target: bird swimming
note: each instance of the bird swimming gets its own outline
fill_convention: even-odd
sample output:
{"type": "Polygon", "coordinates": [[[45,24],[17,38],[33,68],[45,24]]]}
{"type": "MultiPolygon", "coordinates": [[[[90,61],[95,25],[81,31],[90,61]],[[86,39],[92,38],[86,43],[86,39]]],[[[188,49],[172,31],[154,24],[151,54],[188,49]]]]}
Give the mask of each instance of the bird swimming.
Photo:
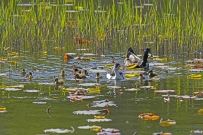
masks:
{"type": "Polygon", "coordinates": [[[130,49],[129,47],[126,53],[126,58],[124,60],[124,65],[126,66],[130,65],[134,63],[138,63],[141,59],[136,55],[131,46],[130,49]]]}
{"type": "Polygon", "coordinates": [[[149,78],[158,77],[159,75],[155,72],[153,70],[149,70],[148,73],[149,78]]]}
{"type": "Polygon", "coordinates": [[[64,80],[63,79],[59,79],[57,76],[55,79],[55,84],[58,85],[63,85],[64,84],[64,80]]]}
{"type": "Polygon", "coordinates": [[[148,74],[149,79],[154,80],[159,80],[160,78],[158,74],[152,70],[150,70],[149,69],[148,74]]]}
{"type": "Polygon", "coordinates": [[[97,72],[95,78],[97,79],[102,78],[102,77],[99,72],[97,72]]]}
{"type": "Polygon", "coordinates": [[[144,74],[140,74],[138,78],[139,81],[141,82],[146,78],[142,75],[144,74]]]}
{"type": "Polygon", "coordinates": [[[26,72],[25,69],[22,69],[20,72],[21,77],[22,76],[25,76],[26,72]]]}
{"type": "Polygon", "coordinates": [[[78,72],[76,72],[74,74],[74,78],[77,79],[83,79],[89,76],[88,71],[86,69],[78,72]]]}
{"type": "Polygon", "coordinates": [[[59,75],[63,77],[67,75],[66,74],[65,70],[61,70],[61,71],[59,75]]]}
{"type": "Polygon", "coordinates": [[[149,56],[150,58],[152,56],[150,52],[150,48],[146,48],[144,51],[143,58],[144,59],[139,61],[137,66],[135,67],[138,68],[149,68],[149,64],[147,60],[149,56]]]}
{"type": "Polygon", "coordinates": [[[124,79],[124,77],[121,71],[120,73],[119,70],[121,67],[119,63],[116,63],[107,73],[106,77],[109,79],[113,79],[118,80],[124,79]]]}
{"type": "Polygon", "coordinates": [[[32,77],[32,72],[28,72],[30,73],[25,76],[30,80],[32,80],[33,76],[32,77]]]}

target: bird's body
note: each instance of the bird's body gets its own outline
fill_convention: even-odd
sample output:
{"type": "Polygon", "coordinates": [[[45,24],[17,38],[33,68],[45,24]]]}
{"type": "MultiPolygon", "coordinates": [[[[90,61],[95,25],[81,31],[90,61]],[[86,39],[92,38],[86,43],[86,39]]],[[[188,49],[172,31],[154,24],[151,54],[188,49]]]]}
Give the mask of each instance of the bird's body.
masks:
{"type": "Polygon", "coordinates": [[[81,71],[82,68],[78,67],[74,65],[72,67],[74,75],[76,73],[82,72],[81,71]]]}
{"type": "Polygon", "coordinates": [[[141,83],[145,78],[142,73],[141,75],[140,73],[140,77],[139,75],[138,79],[141,83]]]}
{"type": "Polygon", "coordinates": [[[120,71],[119,73],[120,64],[118,63],[114,65],[109,71],[106,76],[109,80],[110,79],[120,80],[124,79],[124,77],[122,73],[120,71]]]}
{"type": "Polygon", "coordinates": [[[64,80],[62,79],[60,79],[56,77],[55,80],[55,84],[58,85],[63,85],[64,84],[64,80]]]}
{"type": "Polygon", "coordinates": [[[149,56],[150,58],[152,56],[150,52],[150,50],[151,49],[147,48],[145,50],[144,49],[143,60],[138,62],[137,68],[149,68],[149,64],[147,60],[149,56]]]}
{"type": "Polygon", "coordinates": [[[81,71],[80,71],[74,74],[74,78],[77,79],[83,79],[87,77],[88,75],[89,77],[89,75],[86,69],[81,71]]]}
{"type": "Polygon", "coordinates": [[[74,78],[77,79],[85,79],[87,77],[85,75],[81,73],[78,73],[74,75],[74,78]]]}
{"type": "Polygon", "coordinates": [[[102,78],[102,77],[99,72],[97,72],[95,78],[98,79],[102,78]]]}
{"type": "Polygon", "coordinates": [[[160,79],[159,75],[155,72],[154,73],[151,69],[150,71],[149,69],[148,74],[149,79],[154,79],[159,80],[160,79]]]}
{"type": "Polygon", "coordinates": [[[140,62],[141,59],[137,56],[131,47],[129,48],[128,49],[126,53],[126,58],[124,60],[124,65],[126,66],[131,65],[131,64],[140,62]]]}
{"type": "Polygon", "coordinates": [[[29,79],[27,80],[32,80],[33,76],[32,77],[32,72],[28,72],[30,73],[25,76],[29,79]]]}
{"type": "Polygon", "coordinates": [[[65,77],[67,75],[65,71],[66,70],[61,70],[60,74],[59,75],[63,77],[65,77]]]}
{"type": "Polygon", "coordinates": [[[24,70],[23,68],[20,72],[21,77],[22,76],[25,76],[26,74],[25,68],[24,70]]]}

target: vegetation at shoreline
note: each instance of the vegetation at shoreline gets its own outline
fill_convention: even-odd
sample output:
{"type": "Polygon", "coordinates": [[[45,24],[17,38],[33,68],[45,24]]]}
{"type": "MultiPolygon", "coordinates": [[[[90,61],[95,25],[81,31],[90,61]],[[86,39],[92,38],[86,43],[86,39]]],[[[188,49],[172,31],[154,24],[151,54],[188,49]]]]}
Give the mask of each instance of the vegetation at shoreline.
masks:
{"type": "Polygon", "coordinates": [[[136,47],[139,52],[147,46],[153,49],[154,54],[165,55],[180,54],[183,52],[188,52],[188,56],[193,51],[199,52],[203,49],[202,42],[203,36],[202,32],[203,27],[202,18],[202,12],[199,6],[199,0],[194,0],[191,5],[190,1],[185,2],[172,0],[167,1],[163,0],[158,1],[154,0],[150,3],[136,3],[132,0],[127,2],[123,1],[118,2],[113,0],[111,5],[104,6],[101,1],[97,1],[97,3],[93,0],[87,0],[79,1],[67,0],[63,3],[57,2],[56,3],[38,0],[34,0],[29,3],[21,3],[14,1],[7,2],[1,1],[0,30],[1,35],[0,40],[1,43],[0,48],[2,54],[5,54],[5,51],[16,52],[29,50],[32,52],[41,52],[45,51],[50,52],[54,50],[63,50],[74,51],[78,48],[90,48],[91,52],[95,52],[104,54],[108,52],[123,52],[130,46],[136,47]]]}

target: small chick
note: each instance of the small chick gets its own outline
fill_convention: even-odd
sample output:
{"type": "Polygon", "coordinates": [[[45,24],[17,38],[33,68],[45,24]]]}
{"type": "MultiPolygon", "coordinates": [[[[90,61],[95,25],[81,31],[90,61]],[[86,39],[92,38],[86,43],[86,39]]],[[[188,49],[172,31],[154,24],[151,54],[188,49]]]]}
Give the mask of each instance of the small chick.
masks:
{"type": "Polygon", "coordinates": [[[24,70],[23,68],[20,72],[21,76],[25,76],[26,74],[25,68],[24,70]]]}
{"type": "Polygon", "coordinates": [[[83,74],[81,73],[76,73],[75,75],[74,73],[74,78],[77,79],[83,79],[87,77],[83,74]]]}
{"type": "Polygon", "coordinates": [[[78,73],[79,72],[80,72],[79,68],[81,67],[78,67],[74,65],[73,64],[72,69],[74,74],[78,73]]]}
{"type": "Polygon", "coordinates": [[[89,77],[87,70],[81,70],[83,71],[79,71],[79,72],[74,74],[75,79],[83,79],[87,77],[88,75],[89,77]]]}
{"type": "Polygon", "coordinates": [[[61,70],[60,75],[61,76],[63,77],[67,75],[65,71],[63,70],[61,70]]]}
{"type": "Polygon", "coordinates": [[[99,72],[97,72],[95,78],[97,79],[102,78],[102,77],[99,72]]]}
{"type": "Polygon", "coordinates": [[[154,73],[151,69],[148,73],[149,78],[159,77],[159,76],[155,71],[154,73]]]}
{"type": "Polygon", "coordinates": [[[64,84],[64,80],[63,79],[55,78],[55,84],[58,85],[63,85],[64,84]]]}
{"type": "Polygon", "coordinates": [[[33,76],[32,77],[32,72],[28,72],[30,73],[25,76],[30,80],[32,80],[33,76]]]}
{"type": "Polygon", "coordinates": [[[146,78],[142,75],[144,74],[140,74],[140,77],[139,75],[138,80],[142,82],[144,78],[145,79],[146,78]]]}

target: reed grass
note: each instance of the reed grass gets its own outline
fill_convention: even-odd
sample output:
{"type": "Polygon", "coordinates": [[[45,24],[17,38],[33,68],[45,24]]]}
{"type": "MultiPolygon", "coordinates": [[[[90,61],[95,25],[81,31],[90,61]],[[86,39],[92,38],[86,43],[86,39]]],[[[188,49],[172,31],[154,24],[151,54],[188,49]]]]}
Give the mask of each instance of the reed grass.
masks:
{"type": "Polygon", "coordinates": [[[89,0],[77,1],[65,1],[68,3],[60,3],[59,1],[53,4],[44,0],[31,0],[30,5],[20,5],[16,2],[12,1],[8,4],[1,0],[0,16],[1,34],[1,44],[0,48],[2,55],[5,47],[10,47],[10,51],[21,51],[30,50],[33,52],[45,51],[50,52],[56,47],[61,48],[65,47],[67,52],[75,51],[76,48],[90,48],[92,52],[97,52],[101,47],[102,53],[106,53],[105,51],[111,43],[111,48],[110,52],[118,52],[123,53],[130,46],[137,48],[136,52],[140,53],[147,46],[151,48],[155,54],[161,53],[173,55],[175,51],[178,55],[185,51],[182,46],[187,46],[190,51],[202,51],[203,29],[202,16],[202,12],[199,6],[200,0],[188,1],[179,0],[181,1],[170,0],[168,1],[162,0],[158,1],[152,0],[151,3],[139,3],[132,0],[128,1],[124,0],[117,1],[113,0],[112,4],[104,7],[102,1],[89,0]],[[86,45],[82,43],[78,45],[74,37],[79,35],[81,39],[89,41],[86,45]],[[71,5],[64,5],[66,4],[73,4],[71,5]]]}

